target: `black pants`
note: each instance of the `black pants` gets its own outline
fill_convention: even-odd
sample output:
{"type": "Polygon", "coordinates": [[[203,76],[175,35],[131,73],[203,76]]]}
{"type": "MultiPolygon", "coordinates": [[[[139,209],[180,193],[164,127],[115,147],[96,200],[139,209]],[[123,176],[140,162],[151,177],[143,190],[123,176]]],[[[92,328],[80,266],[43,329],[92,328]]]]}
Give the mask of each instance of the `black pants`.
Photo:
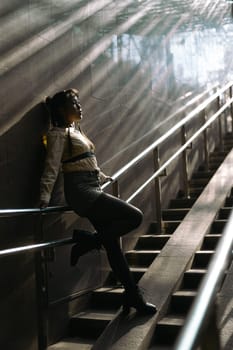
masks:
{"type": "Polygon", "coordinates": [[[130,292],[135,288],[136,284],[130,271],[126,260],[119,243],[119,237],[124,235],[136,228],[141,224],[143,216],[142,212],[138,209],[122,200],[105,193],[102,193],[92,206],[87,216],[90,221],[97,231],[99,239],[106,250],[110,266],[118,279],[122,283],[125,288],[125,290],[130,292]]]}

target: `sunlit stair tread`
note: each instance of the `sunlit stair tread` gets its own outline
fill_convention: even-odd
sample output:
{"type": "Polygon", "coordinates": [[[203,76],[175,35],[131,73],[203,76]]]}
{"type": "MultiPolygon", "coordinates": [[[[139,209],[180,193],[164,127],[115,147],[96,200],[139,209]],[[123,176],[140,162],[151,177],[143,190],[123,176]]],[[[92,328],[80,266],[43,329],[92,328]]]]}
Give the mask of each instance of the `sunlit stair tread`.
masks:
{"type": "Polygon", "coordinates": [[[120,287],[112,287],[106,286],[108,287],[103,287],[96,289],[95,289],[93,293],[104,293],[119,294],[123,293],[124,289],[120,287]]]}
{"type": "Polygon", "coordinates": [[[167,212],[165,211],[172,212],[176,212],[174,211],[181,212],[185,212],[185,213],[189,211],[189,209],[187,208],[167,208],[169,209],[164,209],[163,212],[167,212]]]}
{"type": "Polygon", "coordinates": [[[208,233],[210,234],[206,234],[204,238],[205,239],[214,238],[218,237],[219,238],[223,235],[219,233],[220,234],[214,233],[208,233]]]}
{"type": "Polygon", "coordinates": [[[138,272],[145,273],[147,270],[147,268],[143,267],[130,267],[130,271],[133,272],[138,272]]]}
{"type": "Polygon", "coordinates": [[[212,254],[216,251],[212,250],[206,250],[208,249],[204,250],[197,250],[195,254],[201,254],[199,255],[204,254],[202,255],[208,254],[212,254]]]}
{"type": "Polygon", "coordinates": [[[76,349],[83,350],[88,350],[92,349],[94,342],[95,344],[96,339],[83,339],[79,337],[71,337],[69,338],[65,338],[61,341],[48,347],[47,350],[78,350],[76,349]]]}
{"type": "Polygon", "coordinates": [[[185,296],[183,297],[195,297],[197,294],[198,293],[194,290],[179,290],[175,292],[174,291],[173,296],[181,297],[185,296]]]}
{"type": "Polygon", "coordinates": [[[185,317],[184,315],[170,314],[171,315],[167,315],[160,320],[157,324],[157,325],[162,326],[164,325],[169,326],[183,326],[185,321],[185,317]]]}
{"type": "Polygon", "coordinates": [[[201,269],[195,268],[191,269],[187,269],[189,270],[185,271],[185,274],[189,274],[190,273],[191,274],[192,273],[205,274],[207,271],[207,269],[203,269],[199,268],[201,269]]]}
{"type": "Polygon", "coordinates": [[[152,344],[149,348],[149,350],[173,350],[173,347],[172,346],[162,345],[154,345],[152,344]]]}
{"type": "Polygon", "coordinates": [[[156,254],[160,253],[160,250],[153,250],[155,249],[147,250],[138,250],[134,249],[136,250],[130,250],[126,252],[126,256],[128,254],[137,254],[141,255],[146,254],[156,254]]]}
{"type": "Polygon", "coordinates": [[[72,320],[78,319],[95,320],[105,320],[110,321],[115,315],[116,311],[111,309],[112,310],[105,310],[107,309],[102,310],[98,309],[88,309],[86,310],[81,312],[77,314],[72,316],[72,320]]]}

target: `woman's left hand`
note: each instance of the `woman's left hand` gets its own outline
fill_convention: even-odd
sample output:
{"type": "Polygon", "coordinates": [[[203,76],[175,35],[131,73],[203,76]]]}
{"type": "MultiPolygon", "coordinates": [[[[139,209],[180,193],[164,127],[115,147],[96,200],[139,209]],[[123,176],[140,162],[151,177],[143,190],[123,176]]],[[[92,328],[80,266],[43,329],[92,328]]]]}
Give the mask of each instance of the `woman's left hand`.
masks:
{"type": "Polygon", "coordinates": [[[107,181],[113,182],[114,180],[112,177],[108,176],[106,176],[104,180],[104,183],[109,182],[107,181]]]}

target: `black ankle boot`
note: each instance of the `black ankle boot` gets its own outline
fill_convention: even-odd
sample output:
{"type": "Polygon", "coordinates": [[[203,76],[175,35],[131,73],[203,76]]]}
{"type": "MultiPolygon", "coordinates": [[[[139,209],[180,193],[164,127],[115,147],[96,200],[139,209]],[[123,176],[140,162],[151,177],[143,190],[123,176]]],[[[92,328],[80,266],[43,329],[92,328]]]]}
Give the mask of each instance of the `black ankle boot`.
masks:
{"type": "Polygon", "coordinates": [[[130,307],[134,307],[137,311],[138,313],[146,315],[147,314],[154,314],[158,311],[155,305],[145,301],[138,287],[135,290],[130,292],[126,291],[123,294],[123,311],[128,313],[130,309],[130,307]]]}
{"type": "Polygon", "coordinates": [[[101,244],[98,238],[98,234],[96,233],[92,233],[88,231],[82,230],[74,230],[73,235],[73,241],[78,242],[72,247],[71,251],[70,262],[71,266],[75,266],[77,264],[78,260],[81,256],[94,249],[99,249],[101,248],[101,244]]]}

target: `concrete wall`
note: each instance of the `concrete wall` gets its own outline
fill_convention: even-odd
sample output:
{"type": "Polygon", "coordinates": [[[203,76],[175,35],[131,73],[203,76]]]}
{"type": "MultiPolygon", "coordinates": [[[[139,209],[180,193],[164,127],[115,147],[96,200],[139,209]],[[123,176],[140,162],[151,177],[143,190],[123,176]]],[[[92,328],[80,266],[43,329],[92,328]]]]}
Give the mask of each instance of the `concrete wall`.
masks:
{"type": "MultiPolygon", "coordinates": [[[[1,0],[0,7],[1,28],[0,49],[1,58],[0,63],[0,208],[22,208],[38,206],[38,184],[43,165],[44,152],[42,138],[46,124],[46,113],[41,103],[46,95],[52,95],[58,90],[73,87],[79,89],[84,113],[83,128],[95,143],[99,162],[106,174],[112,174],[175,123],[177,119],[168,118],[173,111],[194,96],[216,82],[221,83],[232,78],[231,39],[232,27],[229,4],[223,2],[216,7],[201,0],[194,6],[194,1],[181,1],[176,4],[172,1],[145,2],[126,0],[122,1],[98,0],[1,0]]],[[[2,281],[0,299],[1,307],[0,326],[3,331],[0,336],[0,347],[9,350],[37,350],[37,335],[36,282],[34,270],[34,255],[28,254],[1,259],[2,281]]],[[[97,285],[104,279],[106,266],[105,256],[91,255],[84,259],[75,271],[68,267],[69,247],[56,251],[56,261],[49,264],[48,282],[49,286],[49,300],[53,302],[97,285]]],[[[73,226],[88,225],[80,221],[72,214],[43,217],[43,225],[38,216],[1,219],[1,248],[12,247],[37,241],[43,226],[43,238],[47,240],[71,236],[73,226]]],[[[126,199],[153,168],[153,159],[148,159],[121,180],[121,196],[126,199]]],[[[148,221],[154,219],[154,205],[150,187],[133,202],[144,210],[148,221]]],[[[176,193],[181,181],[177,173],[165,181],[163,205],[167,205],[169,198],[176,193]]],[[[64,204],[60,183],[55,189],[53,204],[64,204]]],[[[74,307],[68,305],[62,314],[67,320],[74,307]]],[[[57,337],[58,330],[49,328],[51,340],[57,337]]],[[[50,318],[54,320],[61,310],[57,310],[50,318]]],[[[173,165],[172,174],[179,165],[173,165]]]]}

